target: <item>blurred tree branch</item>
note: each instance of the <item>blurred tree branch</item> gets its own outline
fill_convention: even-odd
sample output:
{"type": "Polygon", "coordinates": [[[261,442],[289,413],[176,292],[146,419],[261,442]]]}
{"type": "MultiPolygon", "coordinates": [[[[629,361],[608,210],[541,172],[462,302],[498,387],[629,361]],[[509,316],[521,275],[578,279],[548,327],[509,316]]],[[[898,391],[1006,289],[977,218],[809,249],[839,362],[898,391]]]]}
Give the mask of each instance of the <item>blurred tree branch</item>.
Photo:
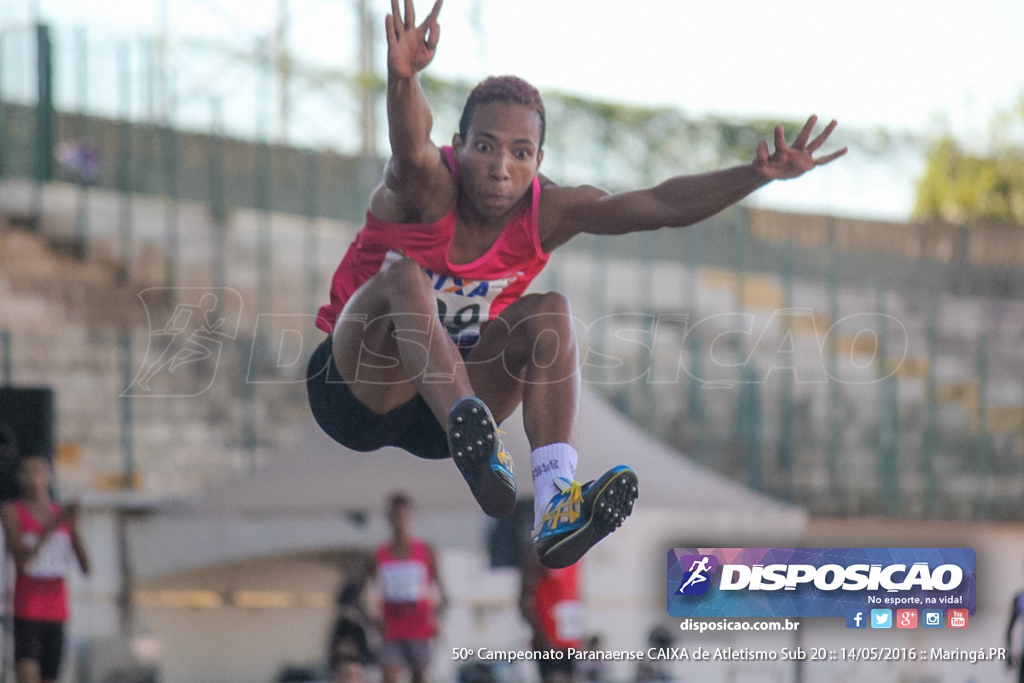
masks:
{"type": "Polygon", "coordinates": [[[959,224],[971,222],[994,222],[1024,224],[1024,111],[1024,95],[1015,107],[996,116],[991,124],[989,134],[990,138],[983,153],[971,153],[947,133],[934,143],[928,155],[927,167],[918,185],[914,216],[917,220],[938,220],[959,224]]]}
{"type": "MultiPolygon", "coordinates": [[[[568,184],[593,183],[613,190],[657,183],[672,175],[701,172],[752,160],[759,139],[772,140],[774,126],[781,123],[792,138],[806,120],[771,120],[712,116],[695,118],[679,110],[667,107],[647,107],[594,100],[556,91],[546,91],[542,93],[545,101],[549,134],[546,143],[545,172],[559,182],[568,184]]],[[[829,143],[836,148],[846,144],[860,154],[880,157],[908,150],[923,152],[927,143],[913,135],[883,130],[859,130],[840,127],[829,143]]],[[[423,75],[423,85],[435,116],[435,131],[440,139],[444,131],[455,131],[464,101],[473,84],[439,79],[423,75]]]]}

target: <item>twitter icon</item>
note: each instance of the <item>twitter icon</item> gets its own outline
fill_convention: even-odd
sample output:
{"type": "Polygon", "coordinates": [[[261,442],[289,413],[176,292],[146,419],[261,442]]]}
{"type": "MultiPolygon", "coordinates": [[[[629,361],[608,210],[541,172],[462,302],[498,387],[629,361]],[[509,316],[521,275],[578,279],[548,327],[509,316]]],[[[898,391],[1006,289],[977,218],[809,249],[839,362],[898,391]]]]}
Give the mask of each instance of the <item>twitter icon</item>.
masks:
{"type": "Polygon", "coordinates": [[[871,609],[871,627],[875,629],[892,629],[892,611],[889,609],[871,609]]]}

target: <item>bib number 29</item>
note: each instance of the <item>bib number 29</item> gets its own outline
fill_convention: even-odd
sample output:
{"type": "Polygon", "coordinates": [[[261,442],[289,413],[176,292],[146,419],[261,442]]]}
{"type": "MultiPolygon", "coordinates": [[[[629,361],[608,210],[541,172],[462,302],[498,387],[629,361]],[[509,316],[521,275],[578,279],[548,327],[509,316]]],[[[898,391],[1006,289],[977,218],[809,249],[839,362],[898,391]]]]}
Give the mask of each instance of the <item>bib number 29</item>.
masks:
{"type": "Polygon", "coordinates": [[[457,338],[467,329],[475,329],[479,325],[481,314],[481,307],[479,303],[470,304],[449,313],[449,307],[445,301],[438,299],[437,301],[439,318],[450,336],[457,338]]]}

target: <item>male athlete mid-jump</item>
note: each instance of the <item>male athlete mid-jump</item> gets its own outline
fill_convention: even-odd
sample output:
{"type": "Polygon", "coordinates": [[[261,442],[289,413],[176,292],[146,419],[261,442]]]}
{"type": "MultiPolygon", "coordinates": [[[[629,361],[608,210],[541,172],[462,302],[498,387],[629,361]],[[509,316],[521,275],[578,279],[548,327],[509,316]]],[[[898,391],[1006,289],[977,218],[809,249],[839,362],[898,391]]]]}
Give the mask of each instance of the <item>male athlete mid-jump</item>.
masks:
{"type": "Polygon", "coordinates": [[[437,0],[425,20],[417,26],[412,0],[394,1],[385,22],[387,45],[387,113],[391,152],[382,181],[370,197],[365,224],[343,258],[333,278],[330,303],[320,309],[317,325],[329,335],[310,359],[308,386],[312,410],[321,427],[338,442],[364,452],[392,444],[424,458],[453,458],[483,511],[499,517],[512,512],[517,492],[511,460],[501,443],[497,426],[522,403],[525,430],[530,443],[535,501],[534,544],[541,562],[550,567],[568,566],[620,525],[631,512],[637,493],[637,476],[631,467],[620,465],[584,484],[577,480],[576,426],[579,394],[577,350],[568,300],[560,293],[523,293],[554,251],[580,233],[616,235],[696,223],[728,207],[774,179],[795,178],[846,153],[844,149],[814,158],[835,127],[834,121],[812,139],[813,116],[789,145],[777,126],[773,151],[761,140],[750,163],[711,173],[673,177],[654,187],[615,194],[590,186],[562,187],[539,173],[545,137],[545,110],[538,90],[515,76],[490,77],[471,90],[451,145],[439,148],[432,140],[432,115],[419,82],[419,73],[431,62],[438,44],[441,0],[437,0]]]}

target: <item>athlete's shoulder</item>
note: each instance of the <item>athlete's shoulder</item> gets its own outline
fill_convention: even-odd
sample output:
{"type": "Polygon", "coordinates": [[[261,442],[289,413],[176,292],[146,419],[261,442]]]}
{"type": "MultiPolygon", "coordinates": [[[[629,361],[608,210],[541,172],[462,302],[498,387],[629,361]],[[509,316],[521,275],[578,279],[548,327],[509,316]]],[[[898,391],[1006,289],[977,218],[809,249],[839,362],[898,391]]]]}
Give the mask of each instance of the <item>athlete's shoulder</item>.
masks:
{"type": "Polygon", "coordinates": [[[583,230],[585,226],[581,223],[580,216],[584,216],[585,212],[579,210],[609,195],[607,191],[592,185],[562,186],[542,178],[542,191],[539,206],[539,231],[544,250],[549,253],[583,230]]]}
{"type": "Polygon", "coordinates": [[[454,204],[457,191],[454,169],[450,166],[444,150],[438,149],[432,163],[419,165],[412,169],[403,167],[394,156],[387,162],[382,180],[371,194],[369,210],[372,215],[383,221],[391,223],[432,223],[444,216],[454,204]]]}
{"type": "Polygon", "coordinates": [[[583,204],[597,200],[608,195],[608,191],[592,185],[561,185],[540,173],[538,177],[541,188],[541,206],[549,208],[565,208],[583,204]]]}

